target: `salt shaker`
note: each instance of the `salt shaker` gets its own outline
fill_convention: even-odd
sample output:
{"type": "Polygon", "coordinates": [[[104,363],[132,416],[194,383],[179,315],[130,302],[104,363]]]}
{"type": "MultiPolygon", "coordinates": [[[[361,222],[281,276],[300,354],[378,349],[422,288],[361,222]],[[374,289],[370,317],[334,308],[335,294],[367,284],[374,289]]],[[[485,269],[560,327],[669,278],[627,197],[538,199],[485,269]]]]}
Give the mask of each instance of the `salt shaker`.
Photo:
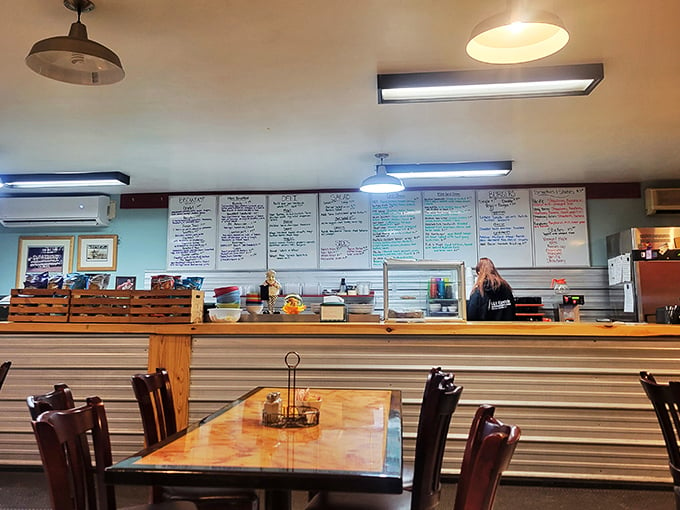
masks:
{"type": "Polygon", "coordinates": [[[281,403],[280,392],[271,392],[267,394],[266,399],[264,403],[263,413],[265,417],[270,417],[270,420],[275,420],[277,416],[281,414],[281,403]]]}

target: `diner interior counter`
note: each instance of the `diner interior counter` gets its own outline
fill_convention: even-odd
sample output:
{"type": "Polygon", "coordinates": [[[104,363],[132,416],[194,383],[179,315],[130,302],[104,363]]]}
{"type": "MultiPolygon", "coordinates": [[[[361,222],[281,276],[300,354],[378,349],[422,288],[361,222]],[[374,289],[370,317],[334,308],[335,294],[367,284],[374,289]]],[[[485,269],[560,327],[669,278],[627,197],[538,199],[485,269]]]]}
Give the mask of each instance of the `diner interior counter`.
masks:
{"type": "Polygon", "coordinates": [[[427,372],[434,365],[455,373],[456,383],[464,387],[461,401],[453,418],[443,469],[445,474],[457,474],[468,427],[478,404],[495,404],[499,418],[522,427],[522,437],[506,477],[614,482],[671,483],[662,437],[654,413],[638,381],[638,371],[647,370],[662,380],[680,379],[680,325],[617,323],[248,323],[228,324],[96,324],[0,323],[0,361],[9,359],[14,363],[0,394],[0,465],[36,465],[40,463],[25,404],[26,395],[47,392],[59,381],[70,385],[79,403],[88,395],[99,395],[107,406],[116,460],[143,449],[141,426],[129,376],[162,366],[170,370],[180,424],[198,420],[256,386],[282,386],[288,380],[283,356],[289,351],[297,351],[302,358],[297,375],[298,387],[378,388],[399,389],[403,394],[404,448],[406,458],[412,456],[420,402],[427,372]]]}

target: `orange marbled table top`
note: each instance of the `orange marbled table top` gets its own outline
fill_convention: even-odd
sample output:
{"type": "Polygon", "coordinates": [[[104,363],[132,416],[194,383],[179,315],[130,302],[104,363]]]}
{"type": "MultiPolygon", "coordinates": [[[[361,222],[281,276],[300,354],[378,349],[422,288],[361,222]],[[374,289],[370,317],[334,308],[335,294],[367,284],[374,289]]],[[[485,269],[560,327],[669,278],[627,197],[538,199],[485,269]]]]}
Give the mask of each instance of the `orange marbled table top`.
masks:
{"type": "Polygon", "coordinates": [[[311,393],[323,399],[318,426],[299,428],[275,428],[262,425],[262,410],[266,395],[272,391],[280,391],[283,404],[287,402],[286,390],[271,388],[257,388],[156,447],[149,449],[116,464],[107,470],[107,480],[113,483],[212,485],[233,485],[245,487],[308,490],[345,490],[375,492],[401,492],[401,395],[398,390],[312,389],[311,393]]]}

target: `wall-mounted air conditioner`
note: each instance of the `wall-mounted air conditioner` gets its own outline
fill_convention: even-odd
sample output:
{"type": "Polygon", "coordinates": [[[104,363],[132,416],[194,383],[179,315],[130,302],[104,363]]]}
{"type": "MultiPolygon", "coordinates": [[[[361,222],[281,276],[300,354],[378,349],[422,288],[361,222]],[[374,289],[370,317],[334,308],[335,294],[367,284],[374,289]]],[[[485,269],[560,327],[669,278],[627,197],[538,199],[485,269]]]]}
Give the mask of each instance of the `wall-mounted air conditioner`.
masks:
{"type": "Polygon", "coordinates": [[[44,197],[0,197],[0,222],[4,227],[15,228],[38,227],[100,227],[108,225],[113,204],[108,196],[98,195],[100,196],[66,196],[44,197]]]}
{"type": "Polygon", "coordinates": [[[646,215],[652,215],[658,213],[680,213],[680,188],[647,188],[645,191],[645,201],[646,215]]]}

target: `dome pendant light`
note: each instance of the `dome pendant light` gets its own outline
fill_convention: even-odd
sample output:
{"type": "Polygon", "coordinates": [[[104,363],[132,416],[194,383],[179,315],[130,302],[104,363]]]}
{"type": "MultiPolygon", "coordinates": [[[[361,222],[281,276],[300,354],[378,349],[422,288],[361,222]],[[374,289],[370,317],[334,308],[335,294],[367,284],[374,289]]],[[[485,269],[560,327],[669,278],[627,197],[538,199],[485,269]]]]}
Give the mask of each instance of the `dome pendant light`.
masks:
{"type": "Polygon", "coordinates": [[[374,156],[379,159],[380,163],[376,168],[376,173],[363,181],[360,187],[361,192],[374,193],[392,193],[401,191],[405,189],[405,187],[400,179],[394,176],[388,175],[386,172],[386,168],[383,162],[390,154],[384,153],[378,153],[374,156]]]}
{"type": "Polygon", "coordinates": [[[509,6],[508,10],[484,20],[474,28],[466,48],[467,53],[473,58],[482,62],[496,64],[510,64],[528,62],[549,56],[562,49],[568,43],[569,35],[561,19],[554,14],[544,11],[533,11],[525,8],[523,0],[509,0],[509,6]]]}
{"type": "Polygon", "coordinates": [[[68,83],[84,85],[104,85],[119,82],[125,75],[120,59],[115,53],[106,47],[94,41],[88,39],[86,26],[80,22],[81,12],[90,12],[95,8],[94,4],[88,0],[64,0],[64,6],[71,10],[76,11],[78,16],[77,21],[71,25],[68,36],[59,36],[41,40],[34,44],[25,60],[28,67],[37,73],[56,80],[68,83]]]}

